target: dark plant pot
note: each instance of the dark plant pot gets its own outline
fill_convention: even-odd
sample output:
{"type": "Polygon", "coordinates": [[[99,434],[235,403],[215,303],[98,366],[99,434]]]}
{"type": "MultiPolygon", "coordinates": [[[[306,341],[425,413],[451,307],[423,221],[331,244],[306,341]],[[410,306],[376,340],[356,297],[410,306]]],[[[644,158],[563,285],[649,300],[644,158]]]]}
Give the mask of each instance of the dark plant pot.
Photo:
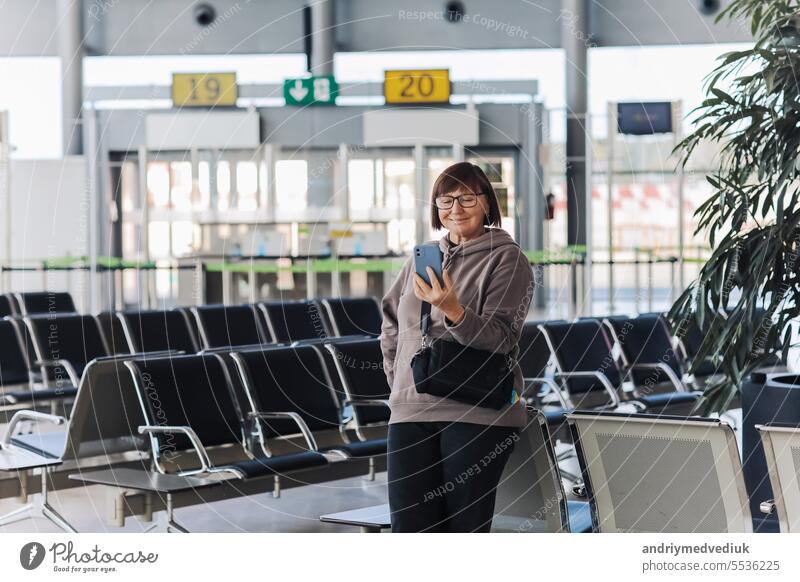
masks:
{"type": "Polygon", "coordinates": [[[773,423],[800,424],[800,375],[788,373],[772,373],[754,372],[742,386],[742,448],[743,470],[755,531],[766,532],[778,532],[778,521],[776,516],[764,516],[759,509],[760,503],[774,498],[769,478],[768,471],[760,437],[755,425],[773,423]]]}

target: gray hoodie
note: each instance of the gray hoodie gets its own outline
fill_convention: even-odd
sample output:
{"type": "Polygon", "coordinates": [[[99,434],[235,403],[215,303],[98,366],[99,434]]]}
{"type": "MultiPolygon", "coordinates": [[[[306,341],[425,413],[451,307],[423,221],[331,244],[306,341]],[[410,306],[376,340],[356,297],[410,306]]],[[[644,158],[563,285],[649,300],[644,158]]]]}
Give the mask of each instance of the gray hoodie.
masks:
{"type": "MultiPolygon", "coordinates": [[[[487,228],[483,235],[456,246],[445,236],[438,242],[443,254],[443,267],[448,270],[460,302],[466,313],[458,325],[452,325],[437,308],[433,307],[429,333],[432,338],[443,338],[479,349],[516,355],[519,340],[533,294],[534,280],[530,264],[518,245],[504,229],[487,228]]],[[[406,263],[382,301],[383,319],[381,338],[385,372],[391,389],[390,401],[391,413],[390,423],[447,421],[502,426],[524,426],[526,422],[525,408],[520,401],[499,410],[466,404],[426,394],[417,393],[411,371],[411,359],[422,343],[419,323],[421,304],[413,292],[413,257],[406,263]]],[[[515,387],[519,393],[522,387],[522,375],[518,365],[515,374],[515,387]]]]}

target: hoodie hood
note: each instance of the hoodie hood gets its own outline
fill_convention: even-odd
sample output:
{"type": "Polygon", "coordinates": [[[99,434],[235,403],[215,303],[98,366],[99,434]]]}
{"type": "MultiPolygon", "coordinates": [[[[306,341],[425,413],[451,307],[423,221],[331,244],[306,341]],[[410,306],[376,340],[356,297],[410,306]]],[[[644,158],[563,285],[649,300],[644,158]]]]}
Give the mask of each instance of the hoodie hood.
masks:
{"type": "Polygon", "coordinates": [[[501,228],[493,228],[487,227],[485,232],[476,238],[457,245],[453,243],[449,240],[449,234],[447,234],[439,240],[439,247],[445,257],[456,253],[462,256],[466,256],[479,252],[491,251],[507,245],[513,245],[518,247],[518,245],[507,231],[501,228]]]}

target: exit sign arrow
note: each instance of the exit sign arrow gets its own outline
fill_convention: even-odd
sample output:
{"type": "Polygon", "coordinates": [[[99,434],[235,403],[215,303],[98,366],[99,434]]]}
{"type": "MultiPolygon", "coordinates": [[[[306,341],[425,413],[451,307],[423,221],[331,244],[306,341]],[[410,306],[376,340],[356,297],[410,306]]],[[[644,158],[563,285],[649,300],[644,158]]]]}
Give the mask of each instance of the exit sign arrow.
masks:
{"type": "Polygon", "coordinates": [[[338,94],[338,85],[333,76],[317,76],[308,78],[286,79],[284,82],[284,97],[287,105],[294,106],[321,105],[334,105],[336,97],[338,94]]]}
{"type": "Polygon", "coordinates": [[[299,102],[303,101],[309,92],[307,88],[303,87],[302,79],[296,79],[293,86],[289,90],[290,95],[295,101],[299,102]]]}

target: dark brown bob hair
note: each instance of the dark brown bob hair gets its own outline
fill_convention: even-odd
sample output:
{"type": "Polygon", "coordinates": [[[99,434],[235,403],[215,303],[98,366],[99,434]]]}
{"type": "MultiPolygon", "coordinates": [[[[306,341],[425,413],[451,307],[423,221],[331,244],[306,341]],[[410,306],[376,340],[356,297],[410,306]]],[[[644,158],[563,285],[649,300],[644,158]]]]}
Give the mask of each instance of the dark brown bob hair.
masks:
{"type": "Polygon", "coordinates": [[[468,192],[486,195],[490,212],[483,223],[488,226],[501,226],[501,215],[496,194],[484,171],[478,166],[469,162],[458,162],[448,167],[438,176],[433,185],[431,199],[431,226],[435,231],[443,228],[435,202],[436,197],[460,192],[468,192]]]}

